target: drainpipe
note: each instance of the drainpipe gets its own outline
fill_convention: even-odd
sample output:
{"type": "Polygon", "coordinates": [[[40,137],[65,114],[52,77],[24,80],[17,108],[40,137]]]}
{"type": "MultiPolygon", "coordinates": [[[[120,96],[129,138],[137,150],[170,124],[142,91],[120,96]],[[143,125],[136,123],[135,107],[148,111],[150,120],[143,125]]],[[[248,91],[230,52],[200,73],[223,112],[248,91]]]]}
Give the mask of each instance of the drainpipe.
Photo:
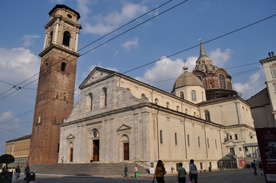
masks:
{"type": "Polygon", "coordinates": [[[206,142],[207,141],[206,136],[206,123],[204,126],[204,131],[205,143],[206,153],[207,159],[208,157],[208,152],[207,147],[208,149],[207,145],[208,145],[206,142]]]}
{"type": "Polygon", "coordinates": [[[183,127],[184,129],[184,136],[185,148],[186,160],[187,158],[187,149],[186,136],[185,123],[185,119],[187,118],[184,117],[183,127]]]}
{"type": "Polygon", "coordinates": [[[158,155],[158,160],[160,156],[159,143],[159,133],[158,124],[158,120],[159,108],[158,108],[156,117],[157,129],[157,141],[158,155]]]}

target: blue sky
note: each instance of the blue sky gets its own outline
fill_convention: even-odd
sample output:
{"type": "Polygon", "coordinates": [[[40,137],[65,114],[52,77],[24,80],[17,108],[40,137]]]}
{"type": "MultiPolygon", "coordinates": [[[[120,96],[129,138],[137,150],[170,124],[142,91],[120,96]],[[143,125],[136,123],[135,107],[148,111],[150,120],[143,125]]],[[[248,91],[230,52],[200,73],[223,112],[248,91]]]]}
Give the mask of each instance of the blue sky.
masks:
{"type": "MultiPolygon", "coordinates": [[[[169,58],[164,57],[198,44],[200,39],[206,41],[272,15],[276,13],[276,0],[270,0],[235,0],[231,1],[223,0],[190,0],[168,12],[157,17],[150,21],[83,56],[78,59],[76,84],[77,88],[93,68],[97,66],[115,70],[121,73],[147,63],[163,58],[162,60],[125,74],[140,80],[169,92],[171,91],[174,81],[182,73],[183,61],[187,60],[191,72],[199,53],[199,47],[181,53],[169,58]]],[[[33,83],[17,91],[11,85],[16,85],[39,72],[40,60],[39,54],[42,50],[44,42],[45,30],[43,26],[47,24],[49,20],[48,12],[57,4],[64,4],[79,12],[81,16],[79,22],[83,28],[80,32],[79,41],[79,49],[103,35],[144,13],[166,2],[166,0],[81,0],[46,0],[42,1],[32,0],[25,1],[15,0],[1,0],[0,5],[0,17],[1,27],[0,50],[0,154],[4,153],[5,141],[27,134],[31,134],[31,130],[37,85],[37,76],[18,86],[22,87],[29,82],[33,83]],[[9,93],[1,94],[10,89],[9,93]]],[[[276,33],[276,16],[265,21],[230,35],[204,45],[207,54],[217,66],[225,68],[232,77],[232,83],[235,89],[242,93],[242,98],[247,99],[254,95],[265,87],[265,77],[259,60],[267,57],[267,52],[276,51],[276,33]]],[[[173,0],[165,6],[142,18],[84,50],[80,51],[81,54],[108,39],[181,2],[181,0],[173,0]]],[[[80,90],[76,90],[75,102],[79,100],[80,90]]]]}

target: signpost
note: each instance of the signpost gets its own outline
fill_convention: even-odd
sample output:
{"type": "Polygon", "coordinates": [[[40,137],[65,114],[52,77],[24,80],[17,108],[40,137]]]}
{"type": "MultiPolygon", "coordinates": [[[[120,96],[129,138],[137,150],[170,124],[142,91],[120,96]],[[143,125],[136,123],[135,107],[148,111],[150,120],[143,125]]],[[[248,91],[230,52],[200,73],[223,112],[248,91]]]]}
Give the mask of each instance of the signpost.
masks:
{"type": "Polygon", "coordinates": [[[256,130],[258,141],[263,167],[265,178],[267,183],[276,183],[276,128],[256,128],[256,130]]]}

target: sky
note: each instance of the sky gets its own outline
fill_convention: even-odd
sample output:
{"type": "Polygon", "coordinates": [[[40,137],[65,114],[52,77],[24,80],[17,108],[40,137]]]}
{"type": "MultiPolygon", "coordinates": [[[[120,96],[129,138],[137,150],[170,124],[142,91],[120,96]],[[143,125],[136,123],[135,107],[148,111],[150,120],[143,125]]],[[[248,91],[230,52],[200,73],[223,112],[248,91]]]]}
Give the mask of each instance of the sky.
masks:
{"type": "MultiPolygon", "coordinates": [[[[0,40],[0,155],[4,153],[6,141],[31,133],[36,94],[38,73],[41,59],[38,55],[43,49],[45,34],[44,26],[49,22],[49,13],[56,4],[64,4],[80,13],[79,24],[83,25],[80,31],[78,49],[82,48],[95,40],[139,16],[155,8],[156,10],[109,35],[79,52],[82,56],[78,58],[76,82],[76,88],[80,85],[95,66],[117,71],[171,93],[174,82],[181,73],[185,60],[191,72],[199,55],[199,39],[205,42],[270,16],[276,14],[276,0],[235,0],[231,1],[223,0],[189,0],[174,8],[164,13],[161,13],[184,1],[180,0],[128,0],[47,0],[40,1],[34,0],[23,1],[19,0],[0,0],[0,8],[1,35],[0,40]],[[112,40],[112,38],[126,31],[128,32],[112,40]],[[93,49],[106,41],[109,42],[95,49],[93,49]],[[162,7],[156,8],[165,2],[169,2],[162,7]],[[142,25],[127,31],[138,24],[142,25]],[[89,53],[82,54],[92,49],[89,53]],[[137,67],[149,64],[141,68],[137,67]],[[130,72],[125,72],[137,68],[130,72]]],[[[276,16],[269,19],[228,35],[204,44],[207,55],[213,59],[214,64],[225,69],[232,77],[233,88],[240,93],[241,97],[246,100],[266,87],[265,82],[266,80],[260,60],[268,57],[268,52],[276,51],[276,16]]],[[[80,90],[76,89],[75,104],[80,98],[80,90]]]]}

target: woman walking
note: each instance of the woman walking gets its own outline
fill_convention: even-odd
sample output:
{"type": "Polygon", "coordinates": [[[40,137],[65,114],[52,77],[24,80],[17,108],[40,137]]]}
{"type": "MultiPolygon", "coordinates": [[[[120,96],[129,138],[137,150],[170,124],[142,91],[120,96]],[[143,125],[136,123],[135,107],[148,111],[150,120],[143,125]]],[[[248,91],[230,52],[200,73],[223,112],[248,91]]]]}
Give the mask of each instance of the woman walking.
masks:
{"type": "Polygon", "coordinates": [[[194,180],[194,183],[197,183],[197,179],[198,175],[197,172],[197,168],[195,164],[194,165],[194,160],[192,159],[190,160],[189,169],[189,178],[191,181],[194,180]]]}
{"type": "Polygon", "coordinates": [[[156,178],[157,182],[160,183],[165,183],[164,178],[165,172],[166,172],[162,161],[160,160],[158,160],[154,175],[152,183],[154,183],[154,179],[156,178]]]}

